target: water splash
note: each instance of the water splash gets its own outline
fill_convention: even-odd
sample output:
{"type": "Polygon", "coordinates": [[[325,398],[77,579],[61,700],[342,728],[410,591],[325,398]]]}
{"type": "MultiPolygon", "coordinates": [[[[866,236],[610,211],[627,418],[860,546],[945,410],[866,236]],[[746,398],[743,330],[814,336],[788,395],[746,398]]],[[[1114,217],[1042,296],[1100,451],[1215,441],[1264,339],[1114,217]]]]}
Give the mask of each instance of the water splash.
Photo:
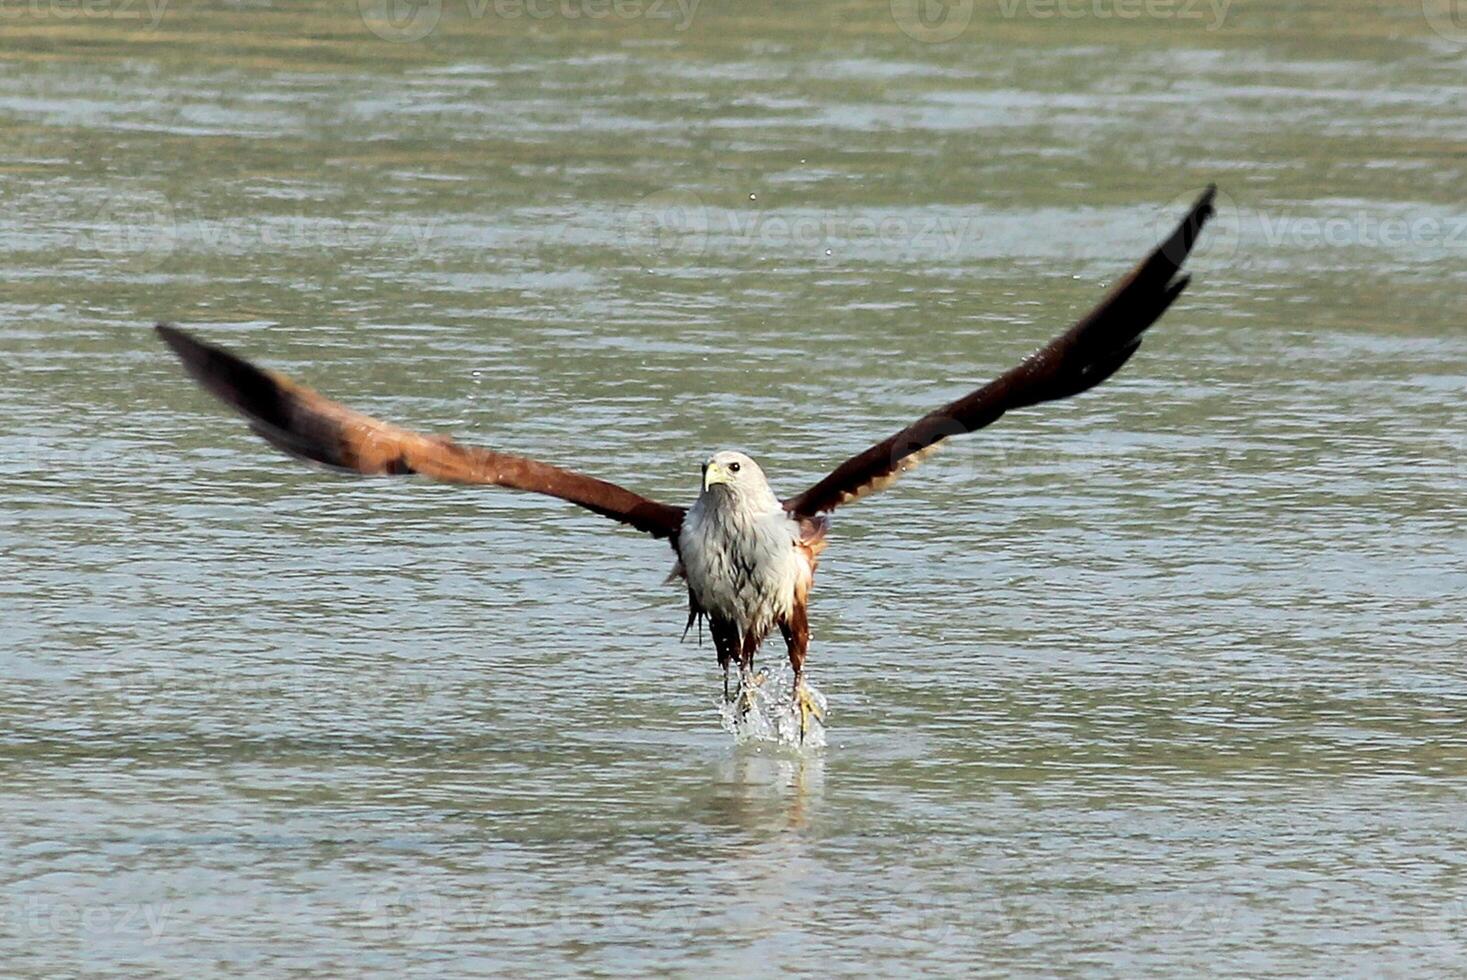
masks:
{"type": "MultiPolygon", "coordinates": [[[[799,729],[799,715],[793,700],[793,671],[785,665],[772,672],[760,672],[752,693],[751,704],[746,704],[741,691],[731,703],[721,700],[717,703],[723,729],[732,734],[738,744],[766,742],[803,749],[820,749],[826,745],[824,724],[812,718],[802,742],[799,729]]],[[[827,699],[812,683],[807,676],[803,682],[822,716],[827,716],[827,699]]]]}

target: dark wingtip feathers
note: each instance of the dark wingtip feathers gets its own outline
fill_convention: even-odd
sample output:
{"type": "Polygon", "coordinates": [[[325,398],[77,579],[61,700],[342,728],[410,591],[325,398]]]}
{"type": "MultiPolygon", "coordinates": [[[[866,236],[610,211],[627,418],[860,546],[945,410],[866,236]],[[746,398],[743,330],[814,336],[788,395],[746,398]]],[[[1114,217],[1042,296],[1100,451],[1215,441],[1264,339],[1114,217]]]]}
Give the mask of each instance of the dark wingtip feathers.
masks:
{"type": "Polygon", "coordinates": [[[1081,331],[1094,337],[1093,359],[1069,385],[1060,385],[1065,397],[1085,391],[1116,373],[1131,357],[1145,332],[1154,325],[1190,283],[1191,277],[1180,272],[1206,223],[1215,213],[1216,184],[1209,184],[1168,238],[1157,247],[1123,289],[1093,315],[1093,322],[1081,331]]]}
{"type": "Polygon", "coordinates": [[[278,384],[264,372],[231,353],[202,341],[169,324],[159,322],[154,329],[179,359],[190,376],[212,394],[253,419],[271,425],[282,426],[283,395],[278,384]]]}
{"type": "Polygon", "coordinates": [[[1189,212],[1178,225],[1173,233],[1155,252],[1154,257],[1162,260],[1163,267],[1170,266],[1168,278],[1179,270],[1191,252],[1204,226],[1215,214],[1214,203],[1217,189],[1216,184],[1209,184],[1198,198],[1189,212]]]}
{"type": "MultiPolygon", "coordinates": [[[[333,468],[350,468],[341,456],[337,434],[330,420],[295,411],[295,396],[270,375],[246,361],[221,348],[208,344],[167,323],[157,323],[154,330],[180,360],[187,373],[206,390],[245,417],[255,433],[285,452],[333,468]]],[[[400,472],[412,472],[405,462],[400,472]]]]}
{"type": "Polygon", "coordinates": [[[173,325],[160,321],[153,326],[156,333],[192,374],[192,365],[198,361],[203,345],[173,325]]]}

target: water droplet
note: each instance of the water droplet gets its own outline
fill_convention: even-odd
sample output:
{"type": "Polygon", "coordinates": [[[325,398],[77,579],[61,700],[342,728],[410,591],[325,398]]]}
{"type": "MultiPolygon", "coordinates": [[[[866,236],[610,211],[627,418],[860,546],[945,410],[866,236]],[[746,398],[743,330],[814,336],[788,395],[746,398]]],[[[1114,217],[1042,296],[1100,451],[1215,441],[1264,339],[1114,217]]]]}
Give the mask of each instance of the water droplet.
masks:
{"type": "MultiPolygon", "coordinates": [[[[793,703],[793,676],[787,668],[781,667],[757,681],[748,703],[737,698],[733,704],[718,701],[718,707],[723,729],[733,735],[737,743],[773,743],[803,751],[818,750],[826,745],[824,725],[820,722],[809,723],[803,742],[800,737],[798,712],[793,703]]],[[[807,678],[804,683],[823,717],[828,709],[826,697],[814,687],[807,678]]]]}

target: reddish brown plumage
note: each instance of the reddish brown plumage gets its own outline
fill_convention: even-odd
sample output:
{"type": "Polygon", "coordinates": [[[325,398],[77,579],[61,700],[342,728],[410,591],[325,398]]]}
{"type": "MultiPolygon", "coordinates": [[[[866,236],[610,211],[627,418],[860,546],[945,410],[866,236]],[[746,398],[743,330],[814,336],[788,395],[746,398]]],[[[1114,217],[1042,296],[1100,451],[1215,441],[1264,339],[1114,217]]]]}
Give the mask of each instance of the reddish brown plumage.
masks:
{"type": "Polygon", "coordinates": [[[787,655],[797,679],[801,675],[810,640],[808,617],[809,595],[812,589],[819,558],[825,547],[829,523],[829,518],[822,515],[814,518],[802,518],[800,522],[801,536],[795,547],[808,571],[797,580],[793,605],[790,615],[780,620],[779,626],[787,645],[787,655]]]}
{"type": "Polygon", "coordinates": [[[223,349],[204,343],[171,326],[160,324],[155,328],[201,385],[245,416],[256,433],[285,452],[334,468],[365,474],[403,475],[416,473],[450,482],[495,485],[558,497],[661,538],[675,540],[685,508],[659,503],[616,485],[524,457],[461,445],[447,438],[417,433],[354,411],[276,373],[263,371],[223,349]]]}

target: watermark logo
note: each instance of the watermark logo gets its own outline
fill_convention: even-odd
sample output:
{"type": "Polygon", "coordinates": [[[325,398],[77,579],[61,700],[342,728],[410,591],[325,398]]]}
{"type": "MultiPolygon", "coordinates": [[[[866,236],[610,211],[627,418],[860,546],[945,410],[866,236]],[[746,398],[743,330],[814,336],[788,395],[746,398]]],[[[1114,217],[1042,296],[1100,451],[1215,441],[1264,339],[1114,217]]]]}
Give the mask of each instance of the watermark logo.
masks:
{"type": "Polygon", "coordinates": [[[708,209],[697,195],[687,191],[663,190],[648,195],[638,201],[624,212],[620,221],[622,237],[627,246],[648,257],[666,257],[677,255],[696,257],[707,248],[710,222],[708,209]]]}
{"type": "Polygon", "coordinates": [[[374,940],[388,939],[406,944],[428,940],[447,923],[449,910],[443,898],[433,892],[414,889],[400,882],[389,880],[378,885],[366,894],[358,907],[362,917],[362,930],[374,940]]]}
{"type": "Polygon", "coordinates": [[[442,0],[358,0],[359,13],[365,26],[380,39],[392,42],[411,42],[422,40],[434,31],[442,17],[442,0]]]}
{"type": "Polygon", "coordinates": [[[942,43],[954,40],[964,32],[972,20],[976,0],[890,0],[891,15],[900,30],[912,39],[924,43],[942,43]]]}
{"type": "Polygon", "coordinates": [[[143,192],[138,194],[110,196],[101,201],[79,225],[76,235],[77,250],[145,271],[155,269],[172,255],[178,244],[178,228],[173,205],[165,196],[154,192],[143,192]]]}
{"type": "Polygon", "coordinates": [[[1460,46],[1467,46],[1467,0],[1422,0],[1423,13],[1428,24],[1434,32],[1447,41],[1460,46]]]}

